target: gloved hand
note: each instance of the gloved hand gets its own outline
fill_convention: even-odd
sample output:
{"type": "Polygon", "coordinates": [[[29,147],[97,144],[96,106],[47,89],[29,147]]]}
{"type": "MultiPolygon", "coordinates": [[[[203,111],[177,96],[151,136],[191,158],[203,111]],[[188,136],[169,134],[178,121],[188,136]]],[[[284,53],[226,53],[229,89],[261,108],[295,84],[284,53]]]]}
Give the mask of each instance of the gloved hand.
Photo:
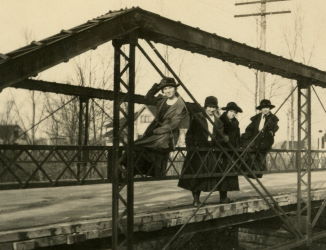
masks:
{"type": "Polygon", "coordinates": [[[225,142],[229,142],[229,136],[227,135],[225,135],[223,139],[225,142]]]}
{"type": "Polygon", "coordinates": [[[160,84],[158,83],[154,83],[152,87],[152,88],[159,89],[160,89],[160,84]]]}
{"type": "Polygon", "coordinates": [[[162,134],[162,130],[161,132],[160,128],[157,128],[153,130],[153,133],[156,134],[162,134]]]}

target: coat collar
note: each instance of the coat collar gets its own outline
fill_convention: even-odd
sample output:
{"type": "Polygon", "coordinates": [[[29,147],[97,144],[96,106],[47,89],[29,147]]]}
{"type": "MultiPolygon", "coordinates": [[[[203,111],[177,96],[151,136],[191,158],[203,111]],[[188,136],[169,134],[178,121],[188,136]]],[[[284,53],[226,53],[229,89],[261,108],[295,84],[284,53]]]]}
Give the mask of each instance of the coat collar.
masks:
{"type": "MultiPolygon", "coordinates": [[[[249,119],[253,120],[251,121],[256,121],[261,119],[262,115],[262,113],[258,113],[260,114],[257,114],[249,119]]],[[[269,113],[267,117],[265,118],[270,119],[271,119],[275,121],[276,121],[280,120],[272,113],[269,113]]]]}
{"type": "Polygon", "coordinates": [[[227,112],[225,112],[221,115],[220,119],[225,123],[233,124],[234,125],[238,126],[239,122],[236,118],[234,118],[230,120],[227,116],[227,112]]]}
{"type": "MultiPolygon", "coordinates": [[[[171,112],[174,115],[176,115],[182,112],[184,107],[186,107],[184,102],[180,95],[177,100],[174,104],[169,106],[168,110],[166,112],[163,117],[165,118],[171,115],[171,112]]],[[[159,107],[158,113],[160,111],[165,103],[166,103],[167,99],[168,98],[164,98],[164,99],[159,107]]]]}

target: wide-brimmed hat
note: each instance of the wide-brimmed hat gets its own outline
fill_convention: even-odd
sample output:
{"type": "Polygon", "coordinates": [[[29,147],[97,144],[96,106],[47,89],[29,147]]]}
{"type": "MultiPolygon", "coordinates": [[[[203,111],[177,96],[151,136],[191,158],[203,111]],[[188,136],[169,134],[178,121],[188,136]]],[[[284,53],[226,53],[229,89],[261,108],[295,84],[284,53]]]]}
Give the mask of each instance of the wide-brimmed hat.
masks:
{"type": "Polygon", "coordinates": [[[275,107],[275,106],[271,104],[271,101],[267,99],[264,99],[260,101],[260,105],[256,107],[256,109],[261,110],[263,108],[267,107],[271,109],[275,107]]]}
{"type": "Polygon", "coordinates": [[[227,111],[229,110],[233,110],[239,113],[242,113],[243,112],[241,108],[234,102],[230,102],[225,106],[227,107],[223,107],[222,110],[226,110],[227,111]]]}
{"type": "Polygon", "coordinates": [[[205,108],[209,106],[210,107],[214,107],[218,108],[218,99],[214,96],[210,96],[206,97],[204,105],[205,108]]]}
{"type": "Polygon", "coordinates": [[[176,89],[177,85],[174,79],[174,78],[169,77],[165,77],[163,78],[162,79],[160,82],[159,87],[161,89],[168,86],[175,87],[176,89]]]}

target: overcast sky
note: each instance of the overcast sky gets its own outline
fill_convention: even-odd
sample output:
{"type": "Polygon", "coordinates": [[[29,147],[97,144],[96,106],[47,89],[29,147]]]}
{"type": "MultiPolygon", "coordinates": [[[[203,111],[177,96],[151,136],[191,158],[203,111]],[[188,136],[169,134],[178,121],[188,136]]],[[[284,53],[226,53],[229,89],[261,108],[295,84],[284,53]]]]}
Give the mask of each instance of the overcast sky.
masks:
{"type": "MultiPolygon", "coordinates": [[[[253,17],[243,18],[234,18],[234,14],[245,14],[259,12],[259,5],[235,6],[235,0],[111,0],[28,0],[0,0],[1,13],[0,18],[0,53],[6,53],[26,45],[24,34],[28,33],[31,40],[39,40],[57,33],[61,30],[71,28],[109,11],[127,7],[136,6],[184,23],[252,46],[257,47],[257,18],[253,17]]],[[[194,94],[201,104],[207,95],[216,95],[221,107],[230,101],[235,101],[246,111],[239,116],[242,130],[248,123],[250,116],[254,114],[254,90],[255,84],[253,71],[239,66],[178,50],[169,49],[169,62],[180,74],[182,79],[194,94]]],[[[267,11],[292,10],[291,14],[267,16],[267,51],[289,58],[289,51],[285,39],[285,33],[289,40],[289,45],[293,46],[295,19],[302,16],[301,36],[295,60],[301,62],[307,63],[322,70],[326,69],[326,34],[325,29],[326,17],[325,13],[326,5],[325,0],[293,0],[268,4],[267,11]]],[[[158,75],[154,72],[146,62],[144,58],[138,57],[137,86],[137,92],[143,94],[153,82],[159,81],[158,75]]],[[[40,74],[41,79],[61,82],[65,82],[72,77],[74,65],[77,59],[65,64],[59,65],[40,74]]],[[[269,75],[267,79],[268,85],[272,82],[277,82],[279,88],[273,91],[272,102],[279,105],[290,91],[289,80],[269,75]]],[[[20,107],[28,113],[26,91],[18,90],[4,90],[0,95],[0,106],[7,99],[15,96],[20,107]]],[[[314,105],[314,112],[320,114],[313,118],[313,131],[324,128],[325,120],[320,105],[314,105]]],[[[281,129],[277,137],[279,141],[286,138],[286,113],[288,106],[286,105],[280,113],[281,123],[281,129]]],[[[92,54],[103,58],[103,51],[109,50],[110,44],[105,44],[92,54]]],[[[326,102],[325,90],[318,89],[321,98],[326,102]]],[[[158,46],[164,52],[165,48],[158,46]]]]}

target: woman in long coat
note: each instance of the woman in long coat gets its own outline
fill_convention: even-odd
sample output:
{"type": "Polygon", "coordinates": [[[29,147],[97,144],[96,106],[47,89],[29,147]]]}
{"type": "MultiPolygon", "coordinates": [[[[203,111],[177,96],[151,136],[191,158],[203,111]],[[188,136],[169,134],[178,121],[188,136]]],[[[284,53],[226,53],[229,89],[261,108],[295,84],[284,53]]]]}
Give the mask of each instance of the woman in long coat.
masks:
{"type": "MultiPolygon", "coordinates": [[[[260,113],[250,118],[251,122],[247,127],[244,134],[242,134],[241,139],[243,148],[249,145],[251,150],[256,151],[248,154],[247,160],[247,164],[255,171],[266,171],[266,156],[269,150],[271,149],[274,142],[274,138],[275,134],[279,128],[278,123],[279,119],[275,115],[270,112],[275,106],[271,104],[270,100],[263,99],[257,107],[260,113]],[[252,139],[254,141],[251,143],[252,139]]],[[[263,177],[260,172],[255,175],[259,178],[263,177]]],[[[248,177],[253,177],[252,175],[248,175],[248,177]]]]}
{"type": "Polygon", "coordinates": [[[174,148],[178,140],[179,134],[179,128],[181,124],[189,122],[188,112],[185,103],[176,91],[177,86],[173,78],[166,77],[161,80],[160,84],[154,84],[145,97],[147,101],[154,103],[157,109],[156,117],[146,130],[142,138],[135,141],[135,149],[134,164],[135,168],[134,175],[138,174],[157,177],[164,176],[167,165],[169,154],[174,148]],[[163,95],[154,96],[161,90],[163,95]]]}
{"type": "Polygon", "coordinates": [[[229,139],[223,134],[223,125],[218,116],[217,110],[218,106],[217,102],[217,98],[213,96],[210,96],[205,99],[205,104],[204,106],[206,113],[214,123],[212,126],[203,113],[197,113],[192,117],[189,128],[186,135],[187,154],[183,166],[180,179],[178,185],[180,187],[191,191],[193,196],[193,205],[197,207],[201,205],[200,200],[200,193],[220,190],[221,185],[215,187],[220,178],[216,176],[210,177],[212,174],[220,173],[221,159],[216,151],[208,151],[209,148],[216,147],[216,140],[220,143],[229,139]],[[213,138],[209,135],[212,134],[213,138]]]}
{"type": "MultiPolygon", "coordinates": [[[[236,114],[242,112],[242,109],[234,102],[229,102],[226,107],[221,108],[226,111],[220,117],[223,124],[223,130],[225,134],[229,137],[229,143],[237,150],[240,146],[240,133],[239,122],[236,117],[236,114]]],[[[224,180],[221,186],[220,198],[222,203],[228,203],[232,201],[226,196],[228,191],[239,191],[239,185],[238,176],[234,175],[235,176],[227,176],[224,180]]],[[[232,165],[232,161],[224,155],[223,158],[223,166],[224,170],[232,165]]],[[[236,161],[237,157],[230,149],[229,145],[225,143],[224,146],[227,151],[231,157],[236,161]]],[[[230,173],[237,172],[234,165],[230,173]]]]}

